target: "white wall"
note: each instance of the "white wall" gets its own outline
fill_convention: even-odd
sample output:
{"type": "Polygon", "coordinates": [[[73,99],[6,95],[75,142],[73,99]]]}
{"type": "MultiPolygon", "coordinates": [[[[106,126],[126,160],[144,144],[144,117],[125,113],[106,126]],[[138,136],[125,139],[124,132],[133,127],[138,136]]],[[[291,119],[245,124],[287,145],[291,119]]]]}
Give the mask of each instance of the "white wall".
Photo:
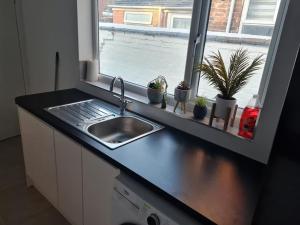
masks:
{"type": "Polygon", "coordinates": [[[78,43],[77,20],[77,5],[75,0],[16,0],[16,11],[13,0],[1,0],[0,3],[0,104],[0,140],[19,134],[19,131],[16,108],[14,102],[14,98],[21,95],[41,92],[52,91],[54,87],[55,61],[55,54],[58,50],[60,54],[59,84],[57,88],[62,89],[75,87],[79,79],[78,43]],[[20,34],[18,37],[18,29],[20,34]]]}
{"type": "Polygon", "coordinates": [[[18,19],[22,33],[22,45],[24,52],[24,60],[26,76],[26,84],[28,93],[36,93],[50,91],[54,91],[55,65],[55,54],[57,50],[60,54],[59,81],[58,89],[63,89],[75,87],[79,77],[77,21],[77,6],[75,0],[17,0],[19,11],[18,19]]]}
{"type": "Polygon", "coordinates": [[[14,5],[12,0],[1,0],[0,3],[0,140],[19,134],[19,130],[17,118],[17,113],[16,108],[14,102],[14,98],[25,93],[22,70],[21,64],[21,60],[19,48],[15,12],[14,5]]]}

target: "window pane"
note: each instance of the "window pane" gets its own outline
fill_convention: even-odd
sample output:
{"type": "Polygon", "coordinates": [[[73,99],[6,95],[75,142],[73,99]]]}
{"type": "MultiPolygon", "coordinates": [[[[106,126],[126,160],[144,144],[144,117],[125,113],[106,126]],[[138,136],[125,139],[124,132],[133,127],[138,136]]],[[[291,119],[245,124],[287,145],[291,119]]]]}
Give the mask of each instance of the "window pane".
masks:
{"type": "Polygon", "coordinates": [[[277,1],[278,0],[250,0],[247,14],[246,19],[249,20],[265,22],[273,22],[274,17],[276,9],[277,1]]]}
{"type": "Polygon", "coordinates": [[[124,21],[128,23],[146,24],[151,24],[152,20],[152,13],[144,13],[130,12],[126,12],[124,17],[124,21]]]}
{"type": "Polygon", "coordinates": [[[193,0],[182,1],[178,0],[110,0],[99,0],[99,30],[100,64],[100,73],[112,76],[121,76],[127,81],[143,86],[147,86],[147,83],[159,75],[165,76],[169,84],[168,92],[172,93],[175,87],[180,81],[184,79],[185,65],[186,61],[192,10],[193,0]],[[176,12],[177,17],[173,17],[176,12]]]}
{"type": "MultiPolygon", "coordinates": [[[[264,58],[266,58],[269,50],[270,41],[271,41],[274,24],[264,28],[263,29],[261,24],[253,24],[247,27],[244,25],[243,16],[244,10],[246,10],[242,0],[236,0],[233,10],[230,11],[231,4],[231,0],[225,0],[221,2],[217,0],[213,0],[211,8],[207,37],[205,45],[204,57],[208,57],[211,53],[220,51],[224,59],[226,68],[228,69],[230,55],[236,50],[242,48],[248,50],[250,58],[253,59],[259,55],[264,54],[264,58]],[[228,14],[232,11],[232,16],[228,14]],[[247,34],[242,32],[247,30],[247,34]]],[[[263,64],[259,70],[255,72],[254,76],[250,78],[249,82],[234,96],[237,100],[237,104],[241,107],[245,107],[253,95],[258,93],[265,64],[263,64]]],[[[208,81],[201,77],[199,82],[198,95],[205,96],[210,99],[214,100],[216,95],[219,93],[215,88],[209,85],[208,81]]],[[[279,1],[269,0],[250,0],[250,5],[249,10],[255,9],[257,12],[261,8],[263,4],[272,5],[273,10],[273,3],[279,1]]]]}
{"type": "Polygon", "coordinates": [[[173,18],[173,28],[178,29],[189,29],[191,25],[191,19],[189,18],[175,18],[177,17],[173,18]]]}

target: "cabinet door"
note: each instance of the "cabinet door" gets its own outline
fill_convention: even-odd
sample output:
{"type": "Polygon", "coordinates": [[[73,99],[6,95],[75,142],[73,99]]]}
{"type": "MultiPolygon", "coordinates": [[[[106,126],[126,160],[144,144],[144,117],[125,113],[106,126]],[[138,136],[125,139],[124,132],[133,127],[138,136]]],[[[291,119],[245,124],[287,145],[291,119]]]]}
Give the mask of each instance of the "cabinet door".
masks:
{"type": "Polygon", "coordinates": [[[26,111],[20,108],[18,108],[22,140],[24,156],[26,172],[27,177],[31,180],[34,186],[55,206],[57,206],[57,184],[56,175],[55,154],[53,138],[53,129],[26,111]]]}
{"type": "Polygon", "coordinates": [[[58,191],[58,208],[65,217],[74,225],[82,225],[83,221],[82,196],[82,165],[81,150],[81,146],[72,140],[57,131],[54,131],[55,141],[56,157],[57,169],[58,191]]]}
{"type": "Polygon", "coordinates": [[[83,188],[84,210],[84,225],[111,225],[111,215],[113,183],[116,176],[119,175],[120,171],[105,161],[96,156],[88,150],[83,149],[82,153],[83,173],[83,188]]]}

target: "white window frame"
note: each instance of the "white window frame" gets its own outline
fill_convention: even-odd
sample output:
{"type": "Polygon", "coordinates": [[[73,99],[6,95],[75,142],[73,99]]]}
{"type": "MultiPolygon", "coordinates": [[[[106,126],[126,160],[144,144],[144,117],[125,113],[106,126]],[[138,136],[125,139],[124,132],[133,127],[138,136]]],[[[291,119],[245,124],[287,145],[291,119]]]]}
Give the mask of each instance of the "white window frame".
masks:
{"type": "MultiPolygon", "coordinates": [[[[212,0],[207,1],[203,0],[198,1],[194,1],[194,5],[193,8],[189,42],[187,52],[186,66],[183,80],[187,82],[191,86],[192,92],[191,98],[196,98],[198,95],[198,89],[200,78],[200,74],[193,71],[193,67],[202,61],[203,57],[206,40],[206,37],[212,0]]],[[[270,75],[270,71],[272,68],[271,64],[272,56],[275,52],[275,45],[276,43],[274,39],[270,45],[261,81],[258,93],[260,98],[260,101],[263,106],[266,91],[267,89],[267,82],[270,75]]],[[[139,94],[145,96],[147,95],[146,91],[146,87],[134,83],[130,81],[125,81],[126,87],[128,91],[139,94]]],[[[120,75],[123,74],[101,74],[102,78],[102,81],[109,83],[113,76],[120,75]]],[[[277,25],[274,29],[274,36],[278,36],[280,20],[277,25]]],[[[173,92],[167,94],[170,99],[173,98],[173,92]]],[[[170,23],[172,16],[169,16],[167,22],[170,23]]],[[[174,13],[175,17],[185,15],[179,14],[175,14],[174,13]]],[[[208,99],[211,105],[214,99],[208,99]]],[[[152,13],[150,12],[133,12],[136,13],[152,13]]],[[[245,4],[246,2],[249,6],[249,0],[246,0],[245,4]]],[[[131,10],[127,12],[132,13],[131,10]]],[[[278,10],[280,7],[278,5],[278,10]]]]}
{"type": "Polygon", "coordinates": [[[273,56],[275,55],[276,51],[277,38],[279,37],[280,31],[280,27],[282,22],[284,11],[284,7],[286,3],[282,0],[280,4],[280,0],[277,0],[277,4],[276,9],[274,16],[273,22],[268,24],[269,23],[265,23],[251,20],[246,20],[246,18],[248,11],[250,0],[245,0],[245,7],[243,8],[242,17],[239,29],[239,33],[242,34],[242,28],[244,24],[251,25],[267,25],[274,26],[274,29],[266,60],[265,65],[262,76],[258,92],[259,99],[261,103],[261,105],[264,105],[264,102],[266,94],[268,87],[268,81],[270,78],[272,70],[272,64],[271,66],[273,56]],[[277,18],[277,24],[275,19],[275,18],[277,18]]]}
{"type": "Polygon", "coordinates": [[[173,13],[169,13],[168,16],[168,23],[167,23],[169,28],[172,29],[181,29],[186,30],[182,28],[175,28],[173,27],[174,21],[174,19],[178,18],[179,19],[192,19],[192,16],[191,15],[181,14],[173,13]]]}
{"type": "MultiPolygon", "coordinates": [[[[193,69],[193,58],[195,57],[196,49],[195,50],[196,44],[196,40],[198,40],[198,31],[200,22],[200,12],[203,11],[202,7],[206,5],[206,13],[209,13],[209,7],[212,1],[198,0],[200,1],[194,0],[193,11],[191,19],[192,19],[191,23],[190,36],[188,46],[188,50],[187,55],[185,72],[183,75],[183,80],[190,84],[191,84],[193,69]]],[[[147,96],[147,87],[143,86],[124,80],[125,86],[127,91],[138,94],[145,97],[147,96]]],[[[109,75],[107,74],[101,74],[99,68],[99,75],[101,82],[106,83],[104,84],[109,84],[113,78],[116,74],[109,75]]],[[[173,103],[173,94],[168,92],[168,97],[173,103]]],[[[94,20],[98,22],[99,20],[98,16],[94,17],[94,20]]],[[[93,28],[98,30],[98,24],[93,28]]],[[[204,42],[205,35],[201,35],[204,42]]],[[[202,24],[208,23],[202,20],[202,24]]],[[[98,0],[93,0],[96,1],[98,0]]],[[[125,19],[125,14],[124,17],[125,19]]],[[[205,16],[201,17],[202,18],[205,16]]],[[[192,89],[192,84],[191,87],[192,89]]]]}
{"type": "MultiPolygon", "coordinates": [[[[198,64],[202,61],[204,52],[205,45],[210,12],[212,0],[200,0],[198,1],[194,0],[190,33],[190,37],[188,45],[186,64],[186,66],[183,80],[189,84],[191,88],[192,92],[191,99],[195,99],[198,95],[198,89],[200,78],[200,74],[193,71],[194,65],[198,64]]],[[[275,52],[276,38],[273,38],[270,44],[267,58],[258,93],[260,98],[260,101],[263,106],[264,103],[265,95],[267,88],[267,82],[269,78],[272,69],[271,62],[272,57],[275,52]]],[[[126,89],[131,92],[146,96],[146,87],[134,83],[129,81],[125,81],[126,89]]],[[[112,78],[112,76],[116,76],[118,74],[101,74],[101,81],[109,83],[112,78]]],[[[280,19],[276,25],[275,23],[274,32],[275,37],[279,35],[279,30],[281,23],[280,19]]],[[[172,92],[168,94],[169,99],[173,100],[173,94],[172,92]]],[[[214,100],[212,99],[208,99],[210,104],[211,105],[214,100]]],[[[277,12],[277,14],[283,14],[283,10],[277,12]]],[[[249,0],[246,0],[245,4],[246,2],[249,6],[249,0]]],[[[280,2],[284,5],[284,1],[280,2]]],[[[142,13],[149,13],[147,12],[139,12],[142,13]]],[[[278,5],[278,10],[280,7],[278,5]]]]}
{"type": "Polygon", "coordinates": [[[137,24],[151,25],[153,20],[153,13],[151,12],[143,12],[129,11],[125,11],[124,16],[124,23],[137,24]],[[145,22],[146,21],[140,21],[128,20],[126,19],[128,14],[144,15],[146,15],[150,16],[150,17],[149,21],[145,22]]]}

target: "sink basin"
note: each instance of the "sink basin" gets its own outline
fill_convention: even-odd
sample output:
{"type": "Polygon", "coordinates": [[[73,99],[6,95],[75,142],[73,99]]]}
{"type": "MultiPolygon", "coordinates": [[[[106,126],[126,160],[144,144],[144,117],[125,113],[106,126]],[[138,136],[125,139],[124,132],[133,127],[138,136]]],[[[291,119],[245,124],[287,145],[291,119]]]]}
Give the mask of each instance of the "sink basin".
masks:
{"type": "Polygon", "coordinates": [[[145,120],[136,117],[130,116],[126,116],[122,117],[118,117],[94,124],[88,127],[87,132],[104,144],[111,148],[115,148],[125,144],[142,137],[160,129],[160,127],[158,127],[145,120]]]}
{"type": "Polygon", "coordinates": [[[135,140],[162,129],[164,127],[160,125],[131,113],[126,112],[126,116],[121,116],[113,111],[109,105],[97,99],[91,99],[89,100],[51,107],[44,109],[49,113],[83,132],[111,149],[114,149],[135,140]]]}

